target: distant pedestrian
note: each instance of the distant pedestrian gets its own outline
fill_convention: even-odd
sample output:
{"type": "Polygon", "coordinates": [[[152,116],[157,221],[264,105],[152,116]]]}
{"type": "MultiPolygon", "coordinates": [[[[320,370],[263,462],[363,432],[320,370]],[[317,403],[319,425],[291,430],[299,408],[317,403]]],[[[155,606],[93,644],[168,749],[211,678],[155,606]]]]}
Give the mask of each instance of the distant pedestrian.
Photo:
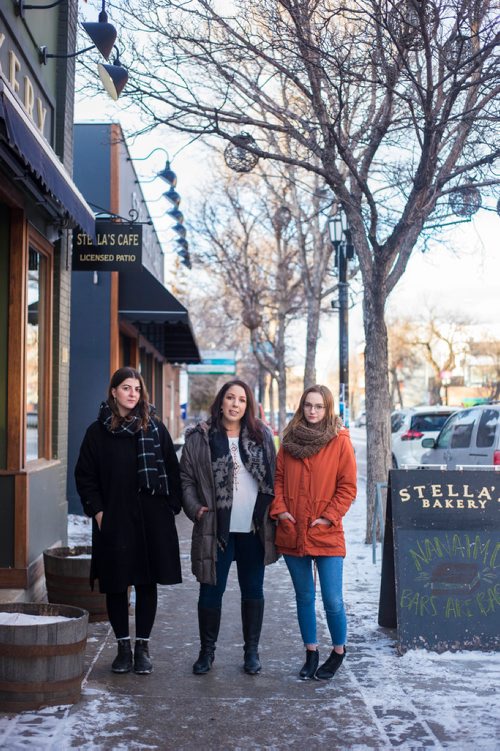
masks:
{"type": "Polygon", "coordinates": [[[86,431],[75,470],[76,485],[86,514],[93,518],[92,541],[91,584],[98,578],[100,592],[106,593],[107,612],[118,644],[118,653],[112,664],[112,671],[118,673],[135,672],[139,674],[151,674],[152,664],[149,653],[149,640],[157,609],[157,584],[171,585],[181,582],[181,572],[178,540],[174,516],[181,510],[181,491],[178,461],[170,435],[148,402],[148,395],[143,379],[137,370],[127,367],[118,369],[111,378],[107,400],[100,405],[98,418],[86,431]],[[135,646],[133,656],[129,634],[128,599],[128,586],[135,587],[135,646]]]}
{"type": "Polygon", "coordinates": [[[212,665],[220,626],[222,601],[232,560],[236,560],[241,596],[241,607],[244,643],[244,671],[252,676],[261,670],[258,648],[264,611],[263,581],[265,565],[274,562],[277,558],[274,542],[275,525],[268,517],[269,506],[272,500],[275,463],[275,450],[272,432],[255,417],[255,404],[251,390],[243,381],[235,380],[223,385],[211,406],[211,416],[207,422],[201,422],[187,432],[181,459],[181,476],[183,491],[183,507],[188,517],[194,522],[191,554],[192,570],[200,584],[198,615],[201,647],[199,656],[193,666],[193,672],[198,675],[207,673],[212,665]]]}
{"type": "Polygon", "coordinates": [[[284,556],[296,593],[298,622],[306,651],[306,660],[299,674],[302,679],[316,678],[331,679],[345,657],[346,619],[342,589],[343,558],[346,554],[342,520],[356,495],[356,462],[349,434],[335,414],[332,394],[326,386],[316,385],[307,389],[301,397],[298,409],[285,429],[281,446],[278,453],[275,483],[275,497],[270,512],[271,517],[278,520],[276,547],[284,556]],[[324,607],[333,648],[326,662],[318,668],[319,660],[316,623],[314,566],[318,571],[324,607]]]}

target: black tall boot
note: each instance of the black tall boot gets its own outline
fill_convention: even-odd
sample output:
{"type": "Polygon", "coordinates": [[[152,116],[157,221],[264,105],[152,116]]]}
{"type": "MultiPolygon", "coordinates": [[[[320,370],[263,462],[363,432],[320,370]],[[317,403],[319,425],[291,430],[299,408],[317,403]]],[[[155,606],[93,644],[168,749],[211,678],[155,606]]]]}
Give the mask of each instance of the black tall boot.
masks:
{"type": "Polygon", "coordinates": [[[258,600],[243,600],[241,604],[244,642],[244,670],[247,674],[254,675],[258,673],[261,669],[259,657],[258,648],[262,625],[264,609],[264,599],[258,600]]]}
{"type": "Polygon", "coordinates": [[[198,605],[198,615],[200,638],[201,646],[199,656],[193,667],[193,674],[200,675],[208,673],[211,668],[214,659],[216,644],[219,632],[221,616],[221,608],[205,608],[198,605]]]}

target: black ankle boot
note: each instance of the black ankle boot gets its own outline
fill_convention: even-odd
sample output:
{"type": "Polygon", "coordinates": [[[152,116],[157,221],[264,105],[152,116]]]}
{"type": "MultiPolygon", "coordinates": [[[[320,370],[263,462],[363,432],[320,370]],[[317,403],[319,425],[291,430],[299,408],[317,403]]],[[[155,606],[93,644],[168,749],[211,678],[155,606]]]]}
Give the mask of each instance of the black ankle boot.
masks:
{"type": "Polygon", "coordinates": [[[134,651],[134,672],[137,674],[150,674],[153,669],[153,665],[149,655],[149,640],[136,639],[134,651]]]}
{"type": "Polygon", "coordinates": [[[316,671],[318,667],[319,661],[319,653],[318,649],[314,650],[306,650],[306,660],[299,673],[300,678],[304,680],[311,679],[315,677],[316,671]]]}
{"type": "Polygon", "coordinates": [[[208,673],[212,666],[214,659],[216,644],[220,627],[221,613],[221,609],[213,608],[205,608],[198,606],[198,617],[201,647],[198,659],[193,665],[193,673],[197,675],[202,675],[208,673]]]}
{"type": "Polygon", "coordinates": [[[326,680],[332,679],[336,672],[343,662],[346,652],[345,646],[343,654],[339,654],[333,650],[328,658],[316,672],[316,678],[326,680]]]}
{"type": "Polygon", "coordinates": [[[116,673],[126,673],[131,671],[133,666],[133,660],[130,639],[117,639],[118,653],[111,666],[112,671],[116,673]]]}
{"type": "Polygon", "coordinates": [[[254,675],[261,671],[261,665],[259,657],[258,648],[262,625],[264,609],[264,599],[260,600],[242,600],[242,620],[244,640],[244,670],[247,674],[254,675]]]}

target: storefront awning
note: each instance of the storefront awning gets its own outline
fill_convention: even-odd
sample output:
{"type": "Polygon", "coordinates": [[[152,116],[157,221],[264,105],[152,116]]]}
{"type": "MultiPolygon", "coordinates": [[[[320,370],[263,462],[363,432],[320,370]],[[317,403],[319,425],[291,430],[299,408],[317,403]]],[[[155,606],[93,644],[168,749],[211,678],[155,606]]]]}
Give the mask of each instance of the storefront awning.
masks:
{"type": "Polygon", "coordinates": [[[65,168],[47,142],[38,131],[6,85],[0,82],[0,117],[4,122],[5,136],[11,148],[15,150],[30,172],[41,182],[44,187],[61,205],[74,225],[78,226],[91,237],[95,237],[95,218],[91,209],[68,174],[65,168]]]}
{"type": "Polygon", "coordinates": [[[131,322],[148,341],[171,363],[199,363],[201,359],[191,326],[187,309],[144,267],[141,272],[119,274],[119,314],[122,319],[131,322]]]}

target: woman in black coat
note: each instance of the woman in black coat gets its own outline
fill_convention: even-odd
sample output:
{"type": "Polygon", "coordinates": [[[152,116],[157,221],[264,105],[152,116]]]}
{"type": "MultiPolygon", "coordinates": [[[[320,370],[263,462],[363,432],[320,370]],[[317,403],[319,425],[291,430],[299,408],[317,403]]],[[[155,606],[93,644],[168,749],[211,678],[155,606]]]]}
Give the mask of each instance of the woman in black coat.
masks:
{"type": "Polygon", "coordinates": [[[113,672],[124,673],[133,670],[141,675],[153,671],[148,646],[157,608],[157,584],[169,585],[182,582],[178,540],[174,517],[181,510],[181,491],[178,461],[171,438],[165,426],[154,414],[143,379],[137,370],[127,367],[116,371],[111,379],[107,400],[100,405],[98,418],[86,431],[75,470],[76,485],[86,514],[93,518],[92,541],[91,587],[98,578],[100,591],[106,594],[108,617],[118,642],[118,653],[112,665],[113,672]],[[136,638],[133,658],[129,633],[128,608],[128,586],[135,586],[136,598],[135,612],[136,638]]]}

